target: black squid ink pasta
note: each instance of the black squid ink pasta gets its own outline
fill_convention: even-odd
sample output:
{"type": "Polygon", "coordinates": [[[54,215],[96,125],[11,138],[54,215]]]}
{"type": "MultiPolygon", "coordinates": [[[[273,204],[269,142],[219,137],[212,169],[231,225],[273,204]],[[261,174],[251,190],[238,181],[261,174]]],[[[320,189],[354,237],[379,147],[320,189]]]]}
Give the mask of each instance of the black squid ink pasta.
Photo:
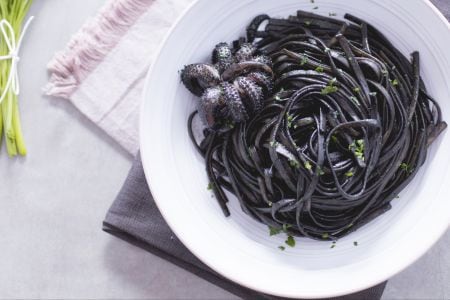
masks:
{"type": "Polygon", "coordinates": [[[378,30],[355,16],[345,15],[345,21],[301,11],[283,20],[263,15],[255,17],[247,28],[247,37],[234,42],[232,46],[217,47],[213,54],[213,65],[207,65],[209,77],[200,71],[193,77],[184,77],[183,82],[202,97],[198,111],[193,112],[188,121],[189,134],[197,149],[204,158],[211,188],[225,215],[229,216],[227,190],[235,196],[244,212],[258,221],[275,228],[287,228],[289,234],[321,240],[335,240],[359,228],[390,209],[391,203],[413,178],[425,161],[428,147],[446,127],[438,104],[428,93],[420,75],[420,54],[414,51],[408,59],[378,30]],[[192,126],[193,120],[199,115],[207,125],[202,141],[195,140],[192,126]]]}

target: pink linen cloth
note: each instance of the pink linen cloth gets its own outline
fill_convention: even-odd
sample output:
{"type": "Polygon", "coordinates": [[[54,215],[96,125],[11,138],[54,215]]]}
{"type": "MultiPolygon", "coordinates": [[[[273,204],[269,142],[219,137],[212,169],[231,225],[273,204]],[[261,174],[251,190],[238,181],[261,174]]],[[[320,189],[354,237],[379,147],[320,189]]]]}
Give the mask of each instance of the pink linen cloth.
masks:
{"type": "Polygon", "coordinates": [[[114,139],[132,155],[136,154],[139,148],[138,131],[139,108],[145,75],[163,38],[175,20],[192,0],[113,0],[107,2],[95,17],[87,21],[79,31],[72,38],[65,50],[57,53],[47,66],[51,76],[44,90],[47,95],[62,97],[69,100],[85,115],[114,139]]]}

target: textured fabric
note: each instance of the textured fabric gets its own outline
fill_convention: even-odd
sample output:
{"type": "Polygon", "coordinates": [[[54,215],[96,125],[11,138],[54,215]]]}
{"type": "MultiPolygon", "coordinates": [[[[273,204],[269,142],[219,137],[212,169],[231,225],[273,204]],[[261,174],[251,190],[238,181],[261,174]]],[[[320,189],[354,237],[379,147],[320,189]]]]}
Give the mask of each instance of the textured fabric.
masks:
{"type": "Polygon", "coordinates": [[[143,89],[145,75],[162,40],[175,20],[192,0],[114,0],[107,2],[95,18],[88,20],[84,26],[74,36],[64,51],[57,53],[48,65],[50,76],[49,82],[44,89],[47,95],[56,96],[68,99],[89,119],[103,130],[115,140],[126,150],[134,156],[138,150],[138,120],[140,99],[143,89]]]}
{"type": "MultiPolygon", "coordinates": [[[[236,295],[245,299],[281,299],[281,298],[261,294],[244,287],[224,278],[209,268],[193,255],[179,240],[170,229],[157,208],[146,182],[139,154],[135,160],[124,185],[107,214],[103,224],[103,230],[161,257],[223,288],[236,295]]],[[[365,291],[343,297],[335,298],[348,300],[359,299],[380,299],[386,283],[384,283],[365,291]]]]}

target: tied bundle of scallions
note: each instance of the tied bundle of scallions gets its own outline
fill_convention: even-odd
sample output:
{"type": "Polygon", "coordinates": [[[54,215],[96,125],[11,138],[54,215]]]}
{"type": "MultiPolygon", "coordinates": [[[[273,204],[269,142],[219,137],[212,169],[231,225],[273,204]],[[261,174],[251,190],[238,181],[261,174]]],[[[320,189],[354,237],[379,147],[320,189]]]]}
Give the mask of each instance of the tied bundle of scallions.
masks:
{"type": "Polygon", "coordinates": [[[22,24],[33,0],[0,0],[0,147],[3,135],[9,156],[26,155],[26,149],[22,134],[19,115],[18,100],[19,86],[17,74],[18,51],[20,47],[22,35],[22,24]]]}

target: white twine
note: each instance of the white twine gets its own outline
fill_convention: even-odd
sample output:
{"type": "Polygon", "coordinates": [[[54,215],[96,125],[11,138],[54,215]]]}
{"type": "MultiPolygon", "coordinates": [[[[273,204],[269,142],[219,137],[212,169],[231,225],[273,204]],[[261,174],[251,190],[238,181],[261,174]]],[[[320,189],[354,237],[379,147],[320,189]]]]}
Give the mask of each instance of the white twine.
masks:
{"type": "Polygon", "coordinates": [[[20,89],[18,71],[18,63],[20,60],[19,53],[22,43],[23,39],[30,24],[34,17],[30,17],[25,24],[22,31],[17,44],[13,27],[5,18],[0,21],[0,33],[2,36],[2,38],[6,44],[8,49],[8,54],[4,56],[0,56],[0,61],[5,60],[11,60],[11,64],[10,71],[7,82],[3,91],[0,97],[0,105],[8,93],[10,89],[16,95],[20,95],[20,89]]]}

